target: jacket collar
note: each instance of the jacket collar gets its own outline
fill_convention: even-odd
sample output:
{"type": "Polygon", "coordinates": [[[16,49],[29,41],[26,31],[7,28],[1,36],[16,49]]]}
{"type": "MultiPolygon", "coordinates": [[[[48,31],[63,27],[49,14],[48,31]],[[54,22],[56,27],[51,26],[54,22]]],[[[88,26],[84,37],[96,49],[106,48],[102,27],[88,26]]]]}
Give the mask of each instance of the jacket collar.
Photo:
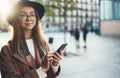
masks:
{"type": "MultiPolygon", "coordinates": [[[[31,65],[28,63],[29,58],[28,60],[27,60],[23,50],[22,49],[20,50],[19,51],[14,53],[14,57],[21,62],[29,66],[31,65]]],[[[37,65],[40,66],[42,62],[42,60],[43,60],[45,55],[43,56],[41,56],[37,45],[34,41],[35,51],[35,57],[37,65]]],[[[42,48],[41,47],[41,49],[42,49],[42,48]]],[[[45,53],[44,52],[44,54],[45,54],[45,53]]]]}
{"type": "Polygon", "coordinates": [[[30,66],[26,59],[25,55],[23,54],[23,50],[18,51],[20,52],[15,52],[14,55],[15,58],[21,62],[29,66],[30,66]]]}

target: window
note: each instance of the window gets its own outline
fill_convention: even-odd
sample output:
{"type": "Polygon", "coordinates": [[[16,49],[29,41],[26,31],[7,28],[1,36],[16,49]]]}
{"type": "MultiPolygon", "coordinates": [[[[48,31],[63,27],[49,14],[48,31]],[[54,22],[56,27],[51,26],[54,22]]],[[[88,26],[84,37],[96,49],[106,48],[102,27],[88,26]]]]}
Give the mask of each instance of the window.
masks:
{"type": "Polygon", "coordinates": [[[100,12],[100,16],[101,20],[107,20],[120,19],[120,1],[118,0],[101,0],[101,4],[100,8],[101,8],[100,12]]]}
{"type": "Polygon", "coordinates": [[[101,8],[100,6],[101,10],[101,19],[104,20],[108,19],[112,19],[112,8],[111,10],[112,6],[112,2],[108,0],[103,0],[105,1],[101,1],[101,8]]]}

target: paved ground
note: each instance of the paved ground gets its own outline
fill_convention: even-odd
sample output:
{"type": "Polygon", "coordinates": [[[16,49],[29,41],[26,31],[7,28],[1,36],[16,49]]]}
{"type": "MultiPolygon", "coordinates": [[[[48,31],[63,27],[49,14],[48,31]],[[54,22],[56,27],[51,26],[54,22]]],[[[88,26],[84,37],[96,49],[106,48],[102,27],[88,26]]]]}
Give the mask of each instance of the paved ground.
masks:
{"type": "MultiPolygon", "coordinates": [[[[60,62],[62,69],[62,71],[59,77],[60,78],[120,78],[120,60],[119,62],[120,56],[120,48],[119,50],[120,44],[120,39],[116,38],[110,38],[102,37],[92,34],[88,34],[87,44],[87,48],[85,50],[83,47],[82,35],[81,33],[80,46],[81,46],[80,49],[78,49],[76,48],[74,38],[69,35],[69,33],[66,34],[67,41],[66,39],[66,41],[68,44],[65,51],[67,52],[67,56],[65,57],[62,58],[64,59],[60,62]]],[[[63,33],[49,33],[45,34],[46,41],[50,37],[54,37],[54,41],[53,44],[50,44],[51,50],[56,50],[63,42],[64,44],[64,37],[63,33]]],[[[0,46],[2,46],[8,38],[9,36],[10,38],[10,34],[0,34],[0,46]],[[7,35],[7,37],[4,36],[7,35]]]]}
{"type": "MultiPolygon", "coordinates": [[[[67,35],[67,41],[68,45],[66,49],[68,56],[63,58],[63,60],[61,62],[62,70],[62,74],[61,72],[60,78],[120,78],[120,60],[119,62],[120,56],[120,48],[119,50],[120,44],[120,39],[108,38],[97,36],[93,34],[88,34],[87,44],[88,44],[87,48],[85,49],[83,48],[82,33],[81,36],[80,42],[81,48],[79,49],[76,48],[74,38],[72,38],[68,33],[67,35]]],[[[65,41],[62,40],[63,36],[62,34],[57,35],[53,34],[54,38],[55,38],[54,45],[54,49],[56,49],[55,47],[59,44],[65,41]]],[[[48,35],[51,36],[52,36],[52,34],[48,35]]]]}

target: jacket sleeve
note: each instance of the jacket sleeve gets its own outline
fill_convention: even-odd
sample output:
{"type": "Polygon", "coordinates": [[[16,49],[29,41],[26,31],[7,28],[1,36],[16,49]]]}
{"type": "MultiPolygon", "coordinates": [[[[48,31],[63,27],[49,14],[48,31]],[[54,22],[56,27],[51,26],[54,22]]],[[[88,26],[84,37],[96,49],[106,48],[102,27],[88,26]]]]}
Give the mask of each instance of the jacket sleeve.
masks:
{"type": "Polygon", "coordinates": [[[53,67],[51,65],[50,68],[47,72],[47,78],[55,78],[59,75],[61,70],[60,65],[57,72],[54,72],[53,67]]]}
{"type": "MultiPolygon", "coordinates": [[[[53,67],[51,65],[50,68],[47,72],[47,78],[56,78],[58,75],[59,77],[59,75],[61,71],[61,69],[60,65],[57,72],[54,72],[53,67]]],[[[46,41],[42,41],[44,42],[43,45],[44,43],[44,47],[43,47],[45,51],[45,52],[49,52],[50,50],[50,48],[47,42],[46,41]]]]}
{"type": "Polygon", "coordinates": [[[13,55],[12,55],[10,50],[9,47],[5,46],[1,49],[0,58],[0,66],[1,74],[2,78],[39,78],[37,73],[36,70],[37,69],[34,69],[30,70],[25,73],[21,73],[17,71],[13,60],[13,55]]]}
{"type": "Polygon", "coordinates": [[[8,49],[7,50],[7,46],[3,46],[5,47],[2,47],[0,55],[0,66],[2,78],[20,78],[20,73],[15,71],[15,66],[14,65],[11,57],[8,49]]]}

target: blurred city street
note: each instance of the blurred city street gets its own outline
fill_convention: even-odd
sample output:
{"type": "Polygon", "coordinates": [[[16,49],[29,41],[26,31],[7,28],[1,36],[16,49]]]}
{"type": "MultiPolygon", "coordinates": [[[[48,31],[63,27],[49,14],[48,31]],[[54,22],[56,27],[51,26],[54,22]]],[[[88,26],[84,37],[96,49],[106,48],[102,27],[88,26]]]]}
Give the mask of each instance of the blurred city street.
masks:
{"type": "MultiPolygon", "coordinates": [[[[45,40],[47,41],[50,47],[51,51],[55,51],[62,45],[60,44],[66,43],[68,44],[64,50],[63,52],[64,52],[63,58],[60,62],[61,68],[61,74],[56,78],[120,78],[120,25],[120,0],[5,0],[1,0],[0,7],[0,51],[3,45],[5,45],[12,36],[10,32],[8,31],[12,31],[16,33],[17,29],[18,33],[21,32],[28,30],[23,26],[28,26],[26,27],[32,26],[32,22],[36,26],[40,25],[42,28],[40,31],[40,33],[43,28],[45,40]],[[70,32],[75,35],[76,30],[77,31],[76,36],[78,37],[80,31],[80,43],[79,41],[80,46],[76,47],[76,41],[74,37],[70,35],[70,32]],[[83,36],[83,32],[85,36],[87,32],[88,33],[87,40],[87,48],[84,48],[83,36]],[[36,1],[31,3],[26,5],[26,1],[36,1]],[[43,5],[41,8],[37,7],[37,6],[39,2],[42,6],[43,5]],[[20,1],[18,4],[16,2],[20,1]],[[32,3],[36,3],[34,4],[32,6],[32,3]],[[19,27],[20,30],[18,30],[18,27],[19,27]],[[21,6],[22,4],[23,2],[23,6],[21,6]],[[29,18],[30,20],[27,19],[29,18]]],[[[31,29],[36,32],[36,28],[31,29]]],[[[30,35],[27,35],[26,38],[31,37],[30,35]]],[[[1,78],[1,70],[0,72],[0,78],[1,78]]],[[[16,34],[20,35],[21,37],[21,34],[16,34]]],[[[27,48],[23,46],[25,49],[27,48]]],[[[35,33],[34,35],[37,36],[35,33]]],[[[30,49],[33,50],[33,48],[30,49]]],[[[33,31],[32,34],[33,35],[33,31]]]]}
{"type": "MultiPolygon", "coordinates": [[[[120,78],[120,60],[119,62],[120,56],[120,48],[119,50],[120,44],[120,38],[112,38],[104,37],[89,33],[88,35],[87,42],[87,48],[83,48],[83,45],[82,34],[81,32],[80,39],[80,48],[76,48],[74,37],[71,37],[69,33],[66,34],[66,35],[66,41],[68,44],[65,50],[65,51],[67,55],[68,56],[64,56],[62,61],[60,63],[62,70],[60,76],[57,78],[120,78]]],[[[51,50],[55,51],[63,42],[64,44],[64,34],[62,33],[45,33],[45,38],[48,42],[49,37],[53,37],[53,43],[51,44],[50,45],[51,50]]],[[[0,33],[0,49],[2,45],[6,43],[4,42],[9,39],[7,38],[10,38],[10,33],[0,33]]]]}

